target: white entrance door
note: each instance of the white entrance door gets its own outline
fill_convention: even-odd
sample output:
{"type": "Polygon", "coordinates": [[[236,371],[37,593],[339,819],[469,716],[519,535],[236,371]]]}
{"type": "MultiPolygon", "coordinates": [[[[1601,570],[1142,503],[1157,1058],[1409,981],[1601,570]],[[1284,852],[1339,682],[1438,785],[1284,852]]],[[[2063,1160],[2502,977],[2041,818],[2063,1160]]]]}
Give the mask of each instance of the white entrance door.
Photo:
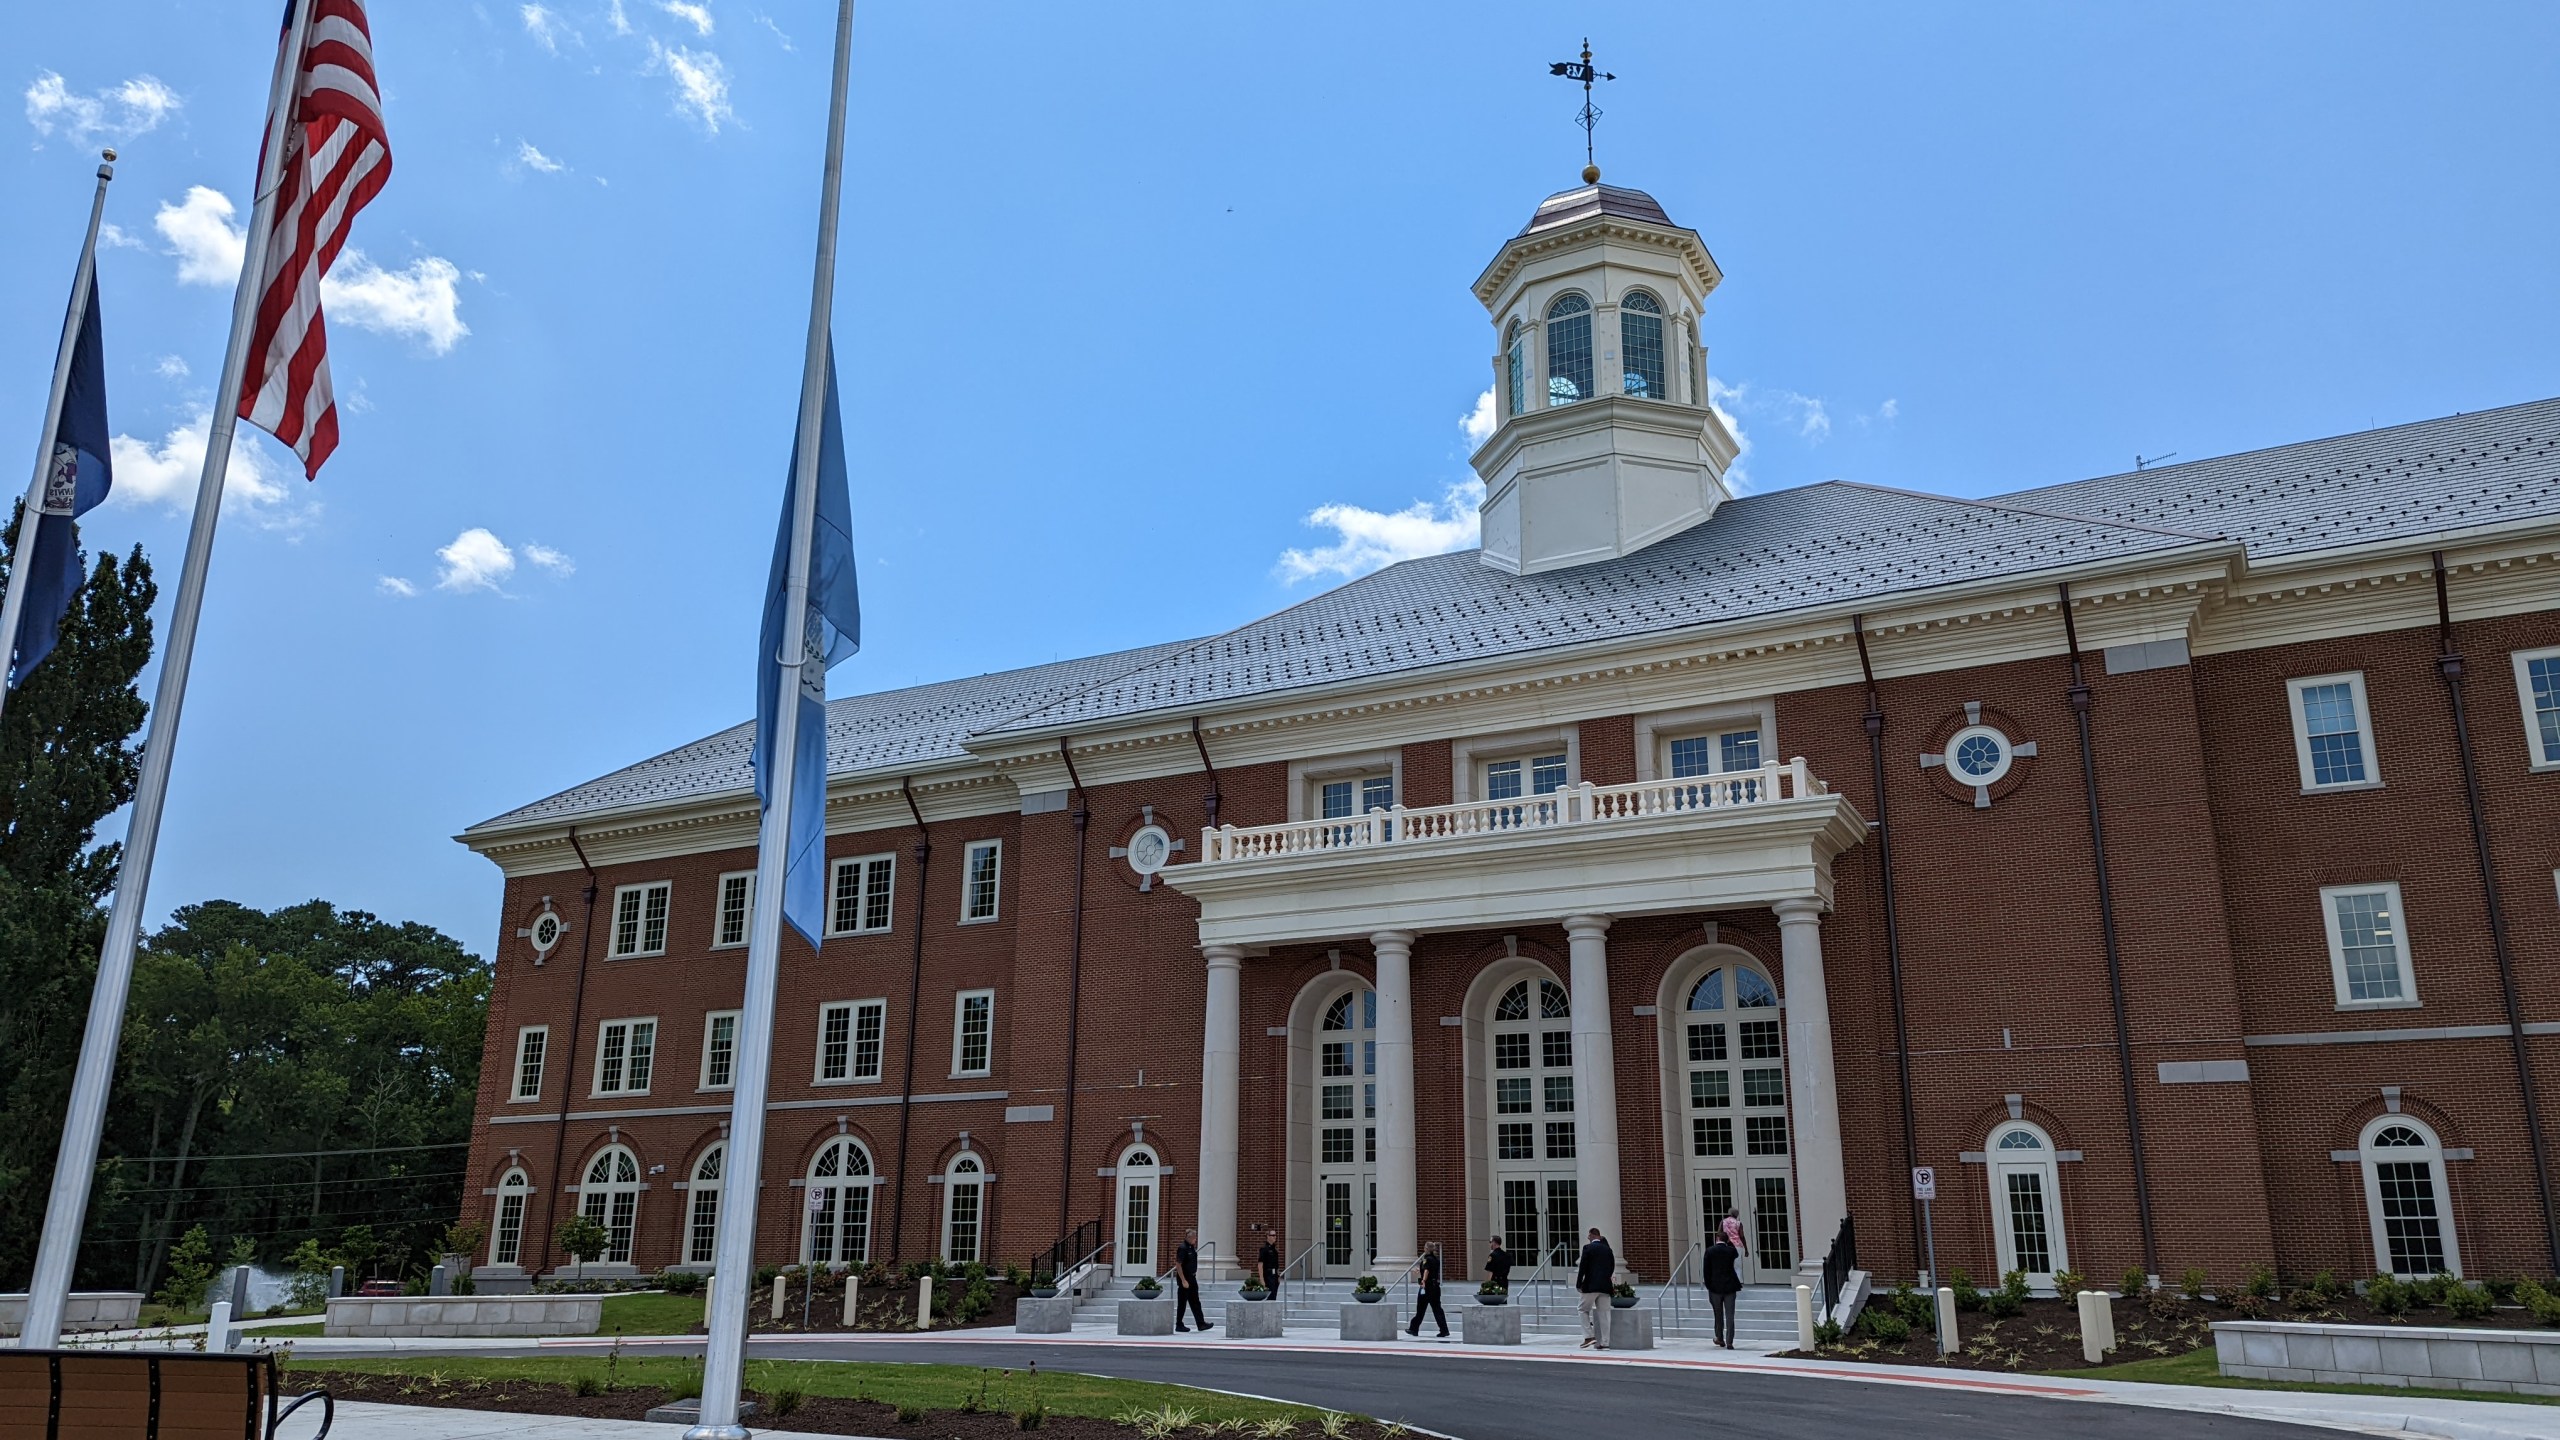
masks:
{"type": "Polygon", "coordinates": [[[1376,1174],[1376,992],[1355,986],[1334,997],[1323,1013],[1317,1038],[1317,1191],[1319,1243],[1311,1264],[1319,1277],[1346,1278],[1366,1273],[1375,1254],[1376,1174]]]}
{"type": "Polygon", "coordinates": [[[1783,1027],[1776,989],[1759,969],[1739,962],[1712,967],[1691,988],[1682,1019],[1681,1043],[1689,1135],[1688,1166],[1699,1215],[1699,1237],[1711,1243],[1729,1214],[1740,1222],[1744,1243],[1741,1275],[1750,1284],[1787,1282],[1802,1253],[1794,1229],[1783,1027]]]}
{"type": "Polygon", "coordinates": [[[2011,1271],[2023,1271],[2029,1287],[2049,1292],[2056,1272],[2069,1268],[2053,1145],[2040,1127],[2026,1122],[2013,1122],[1995,1131],[1987,1155],[1998,1263],[2004,1277],[2011,1271]]]}
{"type": "Polygon", "coordinates": [[[1570,995],[1562,985],[1544,977],[1515,981],[1497,996],[1489,1019],[1492,1050],[1489,1144],[1506,1248],[1524,1270],[1546,1262],[1550,1278],[1570,1270],[1583,1242],[1576,1181],[1578,1141],[1572,1070],[1570,995]]]}
{"type": "Polygon", "coordinates": [[[1171,1258],[1160,1253],[1159,1165],[1151,1148],[1133,1148],[1124,1155],[1118,1168],[1118,1225],[1115,1274],[1130,1277],[1160,1274],[1171,1258]]]}

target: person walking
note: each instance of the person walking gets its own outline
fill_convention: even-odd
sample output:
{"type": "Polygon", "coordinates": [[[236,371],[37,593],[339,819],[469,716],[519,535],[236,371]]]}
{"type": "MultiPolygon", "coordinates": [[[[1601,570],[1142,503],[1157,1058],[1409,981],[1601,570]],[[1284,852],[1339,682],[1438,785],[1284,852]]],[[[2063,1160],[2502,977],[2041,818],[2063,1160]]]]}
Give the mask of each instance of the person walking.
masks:
{"type": "Polygon", "coordinates": [[[1201,1307],[1201,1295],[1197,1270],[1198,1265],[1197,1230],[1186,1230],[1184,1240],[1177,1248],[1175,1256],[1177,1289],[1176,1331],[1187,1333],[1188,1329],[1183,1323],[1186,1306],[1190,1316],[1198,1321],[1197,1327],[1202,1333],[1212,1329],[1201,1307]]]}
{"type": "Polygon", "coordinates": [[[1492,1241],[1485,1265],[1487,1282],[1502,1287],[1507,1294],[1509,1273],[1512,1267],[1512,1258],[1500,1238],[1496,1236],[1492,1241]]]}
{"type": "Polygon", "coordinates": [[[1588,1231],[1588,1240],[1580,1254],[1576,1277],[1582,1323],[1585,1333],[1580,1347],[1606,1349],[1606,1313],[1613,1290],[1613,1279],[1616,1263],[1614,1252],[1597,1227],[1588,1231]]]}
{"type": "Polygon", "coordinates": [[[1742,1285],[1738,1267],[1739,1253],[1728,1238],[1720,1235],[1704,1252],[1704,1276],[1712,1307],[1715,1343],[1722,1348],[1733,1349],[1737,1297],[1742,1285]]]}
{"type": "Polygon", "coordinates": [[[1750,1253],[1744,1237],[1744,1229],[1736,1208],[1730,1206],[1720,1224],[1720,1230],[1726,1242],[1732,1246],[1738,1256],[1746,1256],[1750,1253]]]}
{"type": "Polygon", "coordinates": [[[1442,1263],[1439,1242],[1426,1242],[1420,1262],[1420,1284],[1417,1296],[1415,1313],[1408,1328],[1409,1336],[1418,1336],[1425,1309],[1433,1316],[1438,1327],[1438,1338],[1447,1339],[1450,1333],[1442,1304],[1442,1263]]]}
{"type": "Polygon", "coordinates": [[[1265,1225],[1260,1227],[1263,1237],[1256,1259],[1257,1267],[1265,1289],[1276,1296],[1279,1291],[1283,1261],[1273,1232],[1265,1225]]]}

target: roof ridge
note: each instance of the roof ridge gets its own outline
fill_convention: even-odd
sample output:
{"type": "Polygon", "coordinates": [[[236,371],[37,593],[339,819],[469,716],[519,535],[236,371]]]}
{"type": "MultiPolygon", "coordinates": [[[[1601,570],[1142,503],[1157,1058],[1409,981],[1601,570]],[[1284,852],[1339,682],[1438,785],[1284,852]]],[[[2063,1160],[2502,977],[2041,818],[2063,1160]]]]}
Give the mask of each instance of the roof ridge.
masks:
{"type": "Polygon", "coordinates": [[[2138,474],[2147,475],[2240,461],[2283,451],[2301,449],[2360,437],[2377,436],[2460,420],[2471,420],[2560,403],[2560,396],[2549,396],[2471,411],[2458,411],[2447,414],[2240,450],[2157,467],[2141,467],[2131,471],[2113,471],[2000,492],[2002,497],[2069,488],[2138,474]]]}

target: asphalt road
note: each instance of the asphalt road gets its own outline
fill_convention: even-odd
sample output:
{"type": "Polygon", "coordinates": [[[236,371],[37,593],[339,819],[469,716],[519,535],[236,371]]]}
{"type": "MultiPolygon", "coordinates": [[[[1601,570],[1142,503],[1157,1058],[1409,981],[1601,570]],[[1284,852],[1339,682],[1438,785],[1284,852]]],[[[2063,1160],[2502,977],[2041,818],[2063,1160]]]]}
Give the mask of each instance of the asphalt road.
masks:
{"type": "Polygon", "coordinates": [[[1363,1413],[1471,1440],[1556,1440],[1565,1436],[1607,1440],[1834,1440],[1849,1435],[1889,1436],[1893,1440],[2167,1440],[2309,1440],[2332,1431],[2187,1411],[1742,1372],[1532,1362],[1464,1357],[1366,1356],[1336,1352],[1245,1351],[1229,1355],[1167,1347],[865,1340],[835,1344],[808,1342],[752,1349],[756,1357],[982,1365],[1019,1369],[1035,1359],[1043,1369],[1197,1385],[1363,1413]]]}

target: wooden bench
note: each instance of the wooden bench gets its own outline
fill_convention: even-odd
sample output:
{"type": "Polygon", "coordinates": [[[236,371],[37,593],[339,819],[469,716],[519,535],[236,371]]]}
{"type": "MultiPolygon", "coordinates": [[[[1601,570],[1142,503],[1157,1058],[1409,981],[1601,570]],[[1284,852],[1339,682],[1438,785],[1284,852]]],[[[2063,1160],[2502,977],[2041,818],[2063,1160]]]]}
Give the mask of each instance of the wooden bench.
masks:
{"type": "Polygon", "coordinates": [[[280,1393],[279,1374],[273,1355],[110,1350],[8,1350],[0,1350],[0,1435],[15,1440],[282,1440],[281,1424],[307,1402],[317,1398],[323,1406],[318,1432],[296,1440],[323,1440],[334,1419],[334,1403],[323,1389],[287,1398],[280,1393]]]}

